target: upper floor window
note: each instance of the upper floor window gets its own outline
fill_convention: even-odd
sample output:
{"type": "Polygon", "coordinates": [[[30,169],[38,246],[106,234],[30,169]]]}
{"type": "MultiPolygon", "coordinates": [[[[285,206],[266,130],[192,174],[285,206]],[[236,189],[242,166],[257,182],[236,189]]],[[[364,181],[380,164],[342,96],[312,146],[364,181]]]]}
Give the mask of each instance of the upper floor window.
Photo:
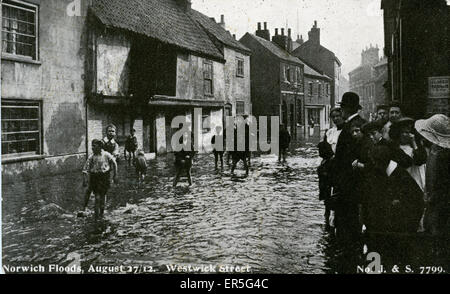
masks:
{"type": "Polygon", "coordinates": [[[34,60],[38,60],[38,6],[21,1],[3,1],[2,6],[2,54],[10,54],[34,60]]]}
{"type": "Polygon", "coordinates": [[[2,156],[8,155],[9,156],[36,155],[41,153],[41,142],[42,138],[41,127],[41,107],[39,102],[29,102],[4,100],[1,104],[1,117],[2,129],[1,133],[2,143],[2,156]]]}
{"type": "Polygon", "coordinates": [[[297,84],[302,84],[302,74],[301,69],[302,68],[298,67],[296,69],[296,80],[297,84]]]}
{"type": "Polygon", "coordinates": [[[312,96],[313,94],[313,83],[311,82],[309,82],[308,85],[309,86],[308,91],[309,96],[312,96]]]}
{"type": "Polygon", "coordinates": [[[285,68],[284,80],[287,82],[293,81],[292,80],[292,71],[289,65],[286,65],[285,68]]]}
{"type": "Polygon", "coordinates": [[[213,63],[209,61],[204,61],[203,66],[204,87],[204,91],[205,95],[213,95],[213,63]]]}
{"type": "Polygon", "coordinates": [[[244,60],[239,58],[237,60],[237,64],[236,75],[239,77],[244,77],[244,60]]]}
{"type": "Polygon", "coordinates": [[[323,93],[322,92],[322,85],[320,82],[318,85],[318,96],[321,97],[322,97],[323,93]]]}

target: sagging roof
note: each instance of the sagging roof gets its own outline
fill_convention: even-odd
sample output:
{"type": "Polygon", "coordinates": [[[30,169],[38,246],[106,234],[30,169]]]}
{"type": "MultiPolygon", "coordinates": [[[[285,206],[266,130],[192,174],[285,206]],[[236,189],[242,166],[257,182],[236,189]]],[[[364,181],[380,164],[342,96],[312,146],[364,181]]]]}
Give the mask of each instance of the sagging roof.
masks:
{"type": "Polygon", "coordinates": [[[211,34],[224,45],[247,53],[251,53],[250,49],[249,49],[239,42],[226,30],[215,21],[209,17],[195,10],[191,9],[190,14],[192,18],[196,21],[207,31],[211,34]]]}
{"type": "Polygon", "coordinates": [[[249,33],[245,34],[249,36],[252,38],[262,45],[263,46],[273,54],[279,58],[286,61],[293,62],[299,64],[303,64],[300,59],[290,54],[286,51],[277,45],[265,39],[249,33]]]}
{"type": "Polygon", "coordinates": [[[184,9],[178,5],[176,0],[94,0],[91,9],[103,25],[126,30],[153,38],[165,43],[222,60],[223,56],[219,50],[210,39],[207,34],[196,21],[194,21],[184,9]]]}

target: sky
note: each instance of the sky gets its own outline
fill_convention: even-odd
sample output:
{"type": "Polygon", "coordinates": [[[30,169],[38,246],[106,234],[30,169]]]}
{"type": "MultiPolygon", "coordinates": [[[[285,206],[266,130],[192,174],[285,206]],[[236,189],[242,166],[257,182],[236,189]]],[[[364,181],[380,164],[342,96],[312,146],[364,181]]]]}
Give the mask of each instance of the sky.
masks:
{"type": "Polygon", "coordinates": [[[384,42],[383,12],[381,8],[381,0],[192,0],[192,7],[201,12],[220,21],[220,15],[224,14],[226,28],[239,39],[247,32],[255,33],[258,22],[266,22],[272,37],[276,28],[284,28],[288,27],[292,29],[293,38],[297,39],[297,34],[302,35],[304,40],[308,40],[308,32],[316,20],[321,31],[321,44],[335,53],[342,63],[342,72],[348,80],[348,73],[360,65],[361,61],[361,51],[371,45],[380,47],[380,58],[383,53],[384,42]]]}

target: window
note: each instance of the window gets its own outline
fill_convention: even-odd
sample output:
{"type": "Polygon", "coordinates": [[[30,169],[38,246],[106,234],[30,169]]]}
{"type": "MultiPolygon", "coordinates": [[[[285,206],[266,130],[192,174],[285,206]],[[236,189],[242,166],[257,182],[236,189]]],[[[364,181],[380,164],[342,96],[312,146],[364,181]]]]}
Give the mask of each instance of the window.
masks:
{"type": "Polygon", "coordinates": [[[308,109],[308,113],[309,125],[315,124],[313,125],[319,125],[320,123],[320,109],[315,109],[315,108],[313,109],[308,109]]]}
{"type": "Polygon", "coordinates": [[[39,102],[2,101],[1,112],[2,134],[2,156],[7,155],[36,155],[41,153],[41,142],[42,138],[41,129],[41,107],[39,102]]]}
{"type": "Polygon", "coordinates": [[[313,84],[314,83],[310,82],[307,84],[309,85],[308,92],[309,96],[312,96],[313,94],[313,84]]]}
{"type": "Polygon", "coordinates": [[[238,58],[237,61],[237,70],[236,75],[239,77],[244,77],[244,60],[238,58]]]}
{"type": "Polygon", "coordinates": [[[2,8],[2,54],[10,54],[20,56],[28,59],[37,60],[38,36],[37,38],[38,26],[38,6],[19,1],[3,1],[2,8]]]}
{"type": "Polygon", "coordinates": [[[213,95],[213,66],[212,62],[208,61],[205,61],[203,65],[204,83],[204,91],[205,95],[213,95]]]}
{"type": "Polygon", "coordinates": [[[237,101],[236,104],[236,115],[241,115],[245,114],[245,102],[241,101],[237,101]]]}
{"type": "Polygon", "coordinates": [[[318,96],[321,97],[322,95],[322,85],[320,82],[318,85],[318,96]]]}
{"type": "Polygon", "coordinates": [[[326,92],[328,96],[330,93],[330,84],[328,83],[326,83],[326,92]]]}
{"type": "Polygon", "coordinates": [[[302,75],[300,67],[298,67],[296,68],[297,74],[297,80],[296,78],[297,84],[302,84],[302,75]]]}
{"type": "Polygon", "coordinates": [[[292,76],[291,69],[287,64],[285,67],[285,80],[286,82],[290,82],[292,79],[291,74],[292,76]]]}

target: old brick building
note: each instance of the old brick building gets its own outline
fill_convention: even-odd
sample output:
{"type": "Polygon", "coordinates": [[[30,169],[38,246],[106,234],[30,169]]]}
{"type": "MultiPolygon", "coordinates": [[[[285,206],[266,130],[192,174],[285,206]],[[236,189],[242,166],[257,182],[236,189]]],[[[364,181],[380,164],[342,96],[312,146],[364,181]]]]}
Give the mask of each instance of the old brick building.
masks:
{"type": "Polygon", "coordinates": [[[308,39],[305,43],[301,38],[299,42],[302,43],[291,54],[299,58],[300,58],[332,79],[331,84],[331,105],[336,105],[339,103],[343,93],[340,93],[341,63],[337,56],[333,52],[321,45],[320,36],[320,29],[315,21],[313,26],[308,34],[308,39]]]}
{"type": "Polygon", "coordinates": [[[202,108],[202,131],[204,143],[208,141],[215,126],[222,125],[224,110],[232,114],[251,113],[250,90],[250,51],[237,41],[219,24],[212,19],[191,9],[190,0],[161,0],[133,1],[106,0],[74,1],[4,0],[1,5],[3,30],[2,39],[2,177],[5,182],[14,180],[38,177],[80,169],[90,149],[90,140],[104,137],[106,125],[113,123],[118,127],[118,140],[121,146],[131,128],[136,128],[139,146],[147,152],[166,152],[171,150],[171,121],[174,116],[182,115],[191,122],[194,108],[202,108]]]}
{"type": "Polygon", "coordinates": [[[304,80],[305,89],[304,102],[304,121],[303,125],[305,126],[304,131],[305,137],[318,136],[330,127],[330,123],[329,112],[331,108],[331,87],[332,79],[324,74],[319,72],[305,63],[304,80]]]}
{"type": "MultiPolygon", "coordinates": [[[[88,122],[94,124],[102,120],[104,126],[108,121],[114,122],[124,130],[122,135],[126,135],[132,124],[140,136],[145,151],[160,153],[172,151],[171,141],[174,130],[171,125],[174,116],[185,116],[203,135],[205,144],[217,125],[222,125],[224,110],[228,109],[230,114],[251,113],[250,96],[249,59],[250,51],[232,37],[220,24],[191,8],[190,0],[155,0],[126,2],[122,1],[106,1],[96,0],[92,10],[93,20],[98,23],[92,41],[97,47],[92,64],[96,66],[97,77],[92,89],[91,104],[101,106],[90,108],[88,122]],[[194,108],[202,109],[202,119],[194,122],[194,108]],[[102,53],[99,44],[103,44],[106,55],[102,53]],[[122,81],[117,83],[110,81],[122,81]]],[[[91,137],[99,137],[101,128],[89,128],[91,137]]]]}
{"type": "Polygon", "coordinates": [[[385,104],[385,84],[387,81],[387,62],[386,58],[379,58],[379,50],[378,46],[371,46],[362,51],[361,56],[361,64],[349,73],[350,85],[350,91],[357,93],[360,97],[360,103],[363,108],[361,112],[366,119],[370,119],[372,115],[376,112],[377,105],[385,104]]]}
{"type": "Polygon", "coordinates": [[[298,138],[302,133],[300,127],[304,120],[303,112],[304,110],[303,100],[304,94],[304,65],[300,60],[288,53],[292,51],[292,41],[289,29],[287,35],[282,28],[281,33],[275,28],[275,35],[271,38],[266,22],[262,30],[261,23],[258,23],[258,29],[255,35],[246,33],[239,41],[252,51],[251,62],[251,96],[254,116],[279,116],[280,120],[287,128],[293,138],[298,138]]]}
{"type": "Polygon", "coordinates": [[[384,13],[385,53],[388,59],[389,91],[389,100],[399,100],[402,104],[406,115],[416,118],[420,118],[437,113],[443,113],[449,115],[450,51],[449,23],[450,9],[445,0],[411,0],[407,1],[393,0],[382,0],[381,7],[384,13]]]}

